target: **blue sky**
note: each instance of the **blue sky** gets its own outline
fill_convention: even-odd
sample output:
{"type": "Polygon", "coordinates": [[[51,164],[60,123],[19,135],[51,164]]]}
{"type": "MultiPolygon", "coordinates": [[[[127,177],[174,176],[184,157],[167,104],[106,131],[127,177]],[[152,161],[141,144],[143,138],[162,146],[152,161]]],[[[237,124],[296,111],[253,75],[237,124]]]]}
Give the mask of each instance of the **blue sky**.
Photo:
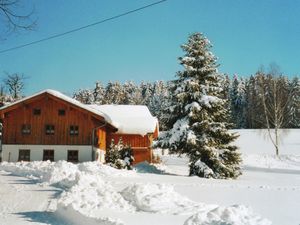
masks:
{"type": "MultiPolygon", "coordinates": [[[[102,82],[131,80],[136,82],[174,79],[175,73],[182,68],[176,59],[183,54],[180,45],[186,42],[188,35],[194,32],[203,32],[213,44],[212,52],[219,58],[220,71],[231,75],[236,73],[242,76],[248,76],[256,72],[261,65],[268,65],[273,62],[277,63],[285,74],[291,76],[300,75],[300,1],[296,0],[227,0],[168,0],[168,1],[142,11],[59,38],[13,51],[0,54],[0,71],[6,71],[10,73],[18,72],[30,77],[26,82],[25,94],[30,94],[37,91],[48,88],[56,89],[70,95],[80,88],[92,87],[97,80],[102,82]]],[[[56,0],[46,1],[33,0],[25,2],[34,4],[38,25],[34,32],[23,32],[7,36],[6,40],[0,40],[0,50],[36,40],[110,17],[151,3],[156,0],[91,0],[87,1],[79,0],[56,0]]]]}

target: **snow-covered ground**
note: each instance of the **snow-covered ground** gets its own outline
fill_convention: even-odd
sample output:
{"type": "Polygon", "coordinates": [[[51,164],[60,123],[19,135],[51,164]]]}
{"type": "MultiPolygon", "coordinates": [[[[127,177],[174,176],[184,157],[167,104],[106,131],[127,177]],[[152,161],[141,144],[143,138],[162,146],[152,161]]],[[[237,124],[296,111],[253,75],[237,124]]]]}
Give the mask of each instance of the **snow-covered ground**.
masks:
{"type": "MultiPolygon", "coordinates": [[[[146,164],[139,164],[134,171],[118,170],[93,162],[82,163],[77,165],[65,162],[1,163],[0,168],[0,224],[82,224],[119,225],[123,224],[134,225],[138,224],[187,225],[222,225],[251,225],[270,224],[279,225],[300,224],[300,156],[300,143],[296,144],[300,135],[300,130],[291,131],[285,138],[280,157],[275,157],[272,149],[257,131],[249,130],[240,130],[241,138],[236,142],[241,148],[243,160],[243,175],[236,180],[224,180],[206,179],[188,176],[188,162],[186,158],[166,154],[161,156],[162,164],[154,166],[146,164]]],[[[157,154],[161,155],[161,151],[157,149],[157,154]]]]}

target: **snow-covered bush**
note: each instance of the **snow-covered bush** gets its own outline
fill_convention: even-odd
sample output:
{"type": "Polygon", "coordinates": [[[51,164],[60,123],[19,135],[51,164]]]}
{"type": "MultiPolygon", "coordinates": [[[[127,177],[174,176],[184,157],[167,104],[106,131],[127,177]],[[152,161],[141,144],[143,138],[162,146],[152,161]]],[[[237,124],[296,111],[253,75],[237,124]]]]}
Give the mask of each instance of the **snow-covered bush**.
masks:
{"type": "Polygon", "coordinates": [[[112,139],[111,144],[109,148],[106,153],[105,159],[107,164],[115,168],[120,169],[132,169],[132,164],[134,160],[133,153],[133,152],[130,146],[128,145],[124,145],[122,140],[121,137],[119,141],[116,145],[114,142],[114,139],[112,139]]]}

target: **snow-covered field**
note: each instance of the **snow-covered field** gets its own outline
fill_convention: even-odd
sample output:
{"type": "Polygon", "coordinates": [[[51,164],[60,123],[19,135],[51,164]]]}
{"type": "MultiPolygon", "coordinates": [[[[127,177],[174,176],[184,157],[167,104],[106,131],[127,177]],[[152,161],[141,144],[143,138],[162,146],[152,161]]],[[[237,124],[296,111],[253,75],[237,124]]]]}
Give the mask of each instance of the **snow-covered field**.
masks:
{"type": "MultiPolygon", "coordinates": [[[[134,171],[118,170],[93,162],[78,164],[59,162],[1,163],[0,168],[0,225],[15,224],[82,224],[119,225],[123,224],[132,225],[140,224],[183,225],[240,225],[244,224],[251,225],[270,224],[279,225],[300,224],[300,153],[300,130],[290,131],[286,136],[282,145],[281,157],[275,157],[271,146],[257,131],[249,130],[240,130],[241,138],[236,142],[241,148],[243,159],[243,175],[236,180],[218,180],[187,176],[188,172],[187,159],[167,154],[161,156],[162,164],[156,166],[145,164],[138,165],[134,171]]],[[[157,154],[161,154],[161,150],[157,150],[157,154]]]]}

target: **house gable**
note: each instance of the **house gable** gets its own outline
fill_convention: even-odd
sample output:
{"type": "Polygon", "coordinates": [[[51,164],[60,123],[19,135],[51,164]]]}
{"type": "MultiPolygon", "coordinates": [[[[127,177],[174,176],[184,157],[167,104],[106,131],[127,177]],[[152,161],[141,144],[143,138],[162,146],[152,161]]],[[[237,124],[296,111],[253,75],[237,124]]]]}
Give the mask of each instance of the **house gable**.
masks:
{"type": "Polygon", "coordinates": [[[49,93],[45,92],[24,100],[0,110],[0,114],[3,121],[3,144],[35,144],[58,145],[91,145],[92,141],[92,133],[94,128],[103,125],[103,130],[115,131],[116,129],[112,126],[106,123],[105,119],[101,116],[62,99],[49,93]],[[40,115],[36,115],[35,112],[39,110],[40,115]],[[47,134],[47,128],[49,131],[47,134]]]}

